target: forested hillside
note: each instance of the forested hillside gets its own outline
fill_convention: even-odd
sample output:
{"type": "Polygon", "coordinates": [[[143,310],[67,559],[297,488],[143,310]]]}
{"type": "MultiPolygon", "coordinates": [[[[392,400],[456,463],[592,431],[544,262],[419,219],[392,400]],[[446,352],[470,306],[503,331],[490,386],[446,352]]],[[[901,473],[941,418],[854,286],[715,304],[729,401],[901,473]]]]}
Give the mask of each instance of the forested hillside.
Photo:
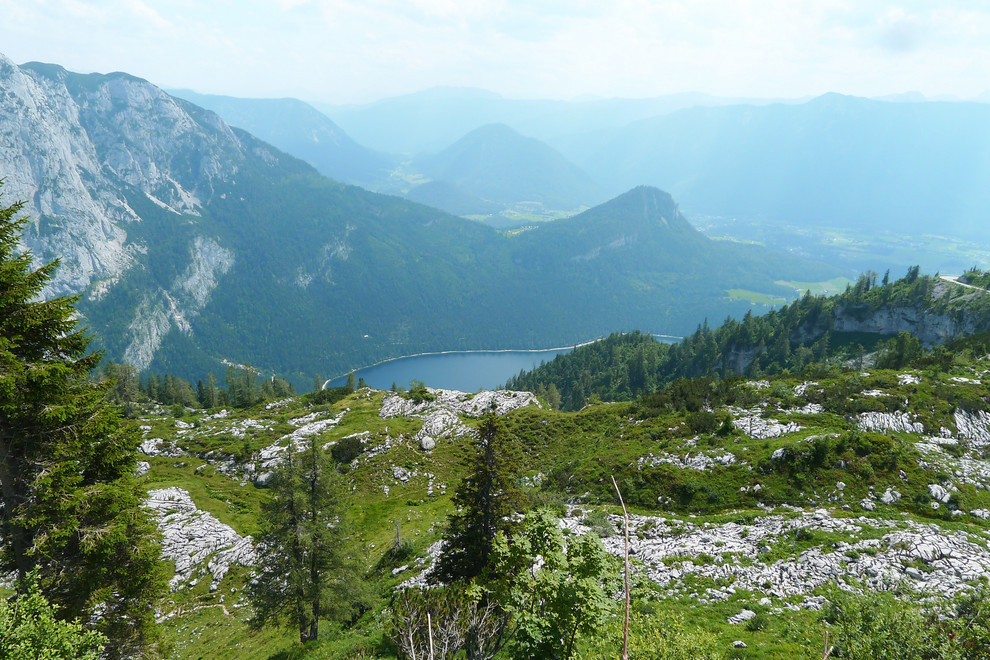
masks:
{"type": "Polygon", "coordinates": [[[898,366],[921,352],[921,347],[942,344],[958,336],[990,330],[990,296],[918,273],[915,267],[904,278],[890,282],[888,273],[881,282],[874,273],[864,275],[842,295],[830,297],[807,294],[790,304],[760,316],[748,313],[740,320],[729,318],[717,328],[705,323],[680,343],[664,344],[643,333],[618,334],[576,350],[508,381],[507,388],[544,393],[553,384],[565,409],[578,410],[592,394],[608,401],[628,400],[669,385],[678,378],[745,376],[757,378],[765,374],[800,373],[806,366],[840,355],[852,363],[866,365],[866,355],[895,335],[909,332],[910,338],[899,336],[882,358],[888,366],[898,366]]]}

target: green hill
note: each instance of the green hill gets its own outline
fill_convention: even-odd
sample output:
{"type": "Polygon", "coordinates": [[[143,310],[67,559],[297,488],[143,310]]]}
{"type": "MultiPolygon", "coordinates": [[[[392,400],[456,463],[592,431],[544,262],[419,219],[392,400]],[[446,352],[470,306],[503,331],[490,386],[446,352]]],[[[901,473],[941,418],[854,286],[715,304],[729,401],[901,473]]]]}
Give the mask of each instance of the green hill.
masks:
{"type": "MultiPolygon", "coordinates": [[[[819,648],[829,600],[842,596],[836,584],[870,602],[882,591],[899,597],[889,604],[897,621],[913,615],[926,590],[938,588],[938,603],[949,608],[954,594],[974,593],[990,570],[985,545],[990,538],[990,481],[984,456],[989,417],[984,377],[990,364],[961,347],[937,371],[914,363],[898,369],[843,370],[749,380],[690,380],[633,402],[589,405],[579,412],[560,413],[507,393],[501,394],[506,428],[526,455],[520,482],[533,506],[550,507],[569,535],[598,533],[613,556],[622,553],[621,515],[610,478],[614,477],[633,515],[631,540],[635,587],[634,623],[656,611],[678,615],[664,635],[674,635],[679,626],[713,635],[714,652],[705,657],[794,659],[819,648]],[[731,621],[744,610],[760,615],[753,625],[731,621]],[[739,639],[748,646],[744,655],[732,644],[739,639]]],[[[296,397],[235,411],[170,410],[148,405],[139,415],[149,453],[144,485],[157,497],[165,529],[177,528],[193,515],[172,488],[188,493],[190,505],[230,528],[228,544],[259,531],[260,504],[269,494],[254,485],[274,454],[311,433],[338,458],[351,492],[348,511],[355,545],[375,594],[367,612],[346,625],[323,628],[320,643],[300,647],[296,630],[250,630],[245,622],[250,610],[243,588],[253,571],[228,555],[200,555],[193,527],[186,525],[185,544],[169,546],[170,557],[201,557],[182,570],[162,615],[177,658],[268,658],[278,653],[315,658],[396,657],[387,609],[397,586],[423,572],[452,506],[450,498],[471,454],[469,434],[489,396],[424,390],[422,397],[363,389],[342,398],[296,397]],[[420,439],[443,418],[449,430],[427,451],[420,439]]],[[[621,628],[611,619],[579,636],[579,657],[602,657],[584,645],[597,636],[611,649],[621,645],[621,628]]],[[[935,619],[943,645],[958,637],[954,608],[935,619]]],[[[840,619],[832,619],[830,642],[840,646],[852,642],[840,619]]],[[[861,630],[855,641],[879,640],[883,631],[861,630]]],[[[686,642],[669,639],[670,651],[686,642]]]]}
{"type": "Polygon", "coordinates": [[[680,378],[747,376],[751,378],[784,373],[794,373],[837,357],[851,364],[868,365],[880,361],[899,366],[920,353],[922,346],[932,347],[990,329],[990,296],[954,283],[923,276],[914,268],[901,280],[877,284],[875,274],[864,275],[843,294],[829,297],[810,294],[759,317],[748,313],[741,320],[730,318],[715,329],[706,323],[678,344],[666,344],[642,333],[617,334],[564,355],[510,380],[506,387],[543,393],[553,384],[566,409],[579,409],[592,394],[604,400],[627,400],[667,386],[680,378]],[[891,344],[880,358],[873,352],[890,339],[891,344]]]}

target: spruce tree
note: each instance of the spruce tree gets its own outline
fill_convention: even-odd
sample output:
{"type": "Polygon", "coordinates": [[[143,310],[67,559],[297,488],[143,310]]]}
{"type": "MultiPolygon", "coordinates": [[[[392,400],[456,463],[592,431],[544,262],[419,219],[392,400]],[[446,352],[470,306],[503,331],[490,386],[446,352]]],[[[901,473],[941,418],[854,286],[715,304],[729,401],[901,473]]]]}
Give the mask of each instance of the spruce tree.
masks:
{"type": "Polygon", "coordinates": [[[289,623],[298,629],[301,642],[318,639],[319,621],[339,621],[348,619],[366,599],[365,588],[358,565],[349,557],[345,519],[346,496],[342,477],[329,463],[315,436],[311,436],[302,452],[289,454],[273,478],[272,497],[264,504],[263,531],[258,544],[258,572],[249,592],[255,611],[252,623],[256,628],[275,623],[289,623]]]}
{"type": "Polygon", "coordinates": [[[57,266],[57,261],[33,269],[31,254],[18,251],[18,241],[26,220],[17,216],[23,204],[0,207],[0,573],[12,572],[22,581],[34,569],[42,592],[65,619],[80,619],[108,635],[108,656],[137,655],[154,639],[154,603],[167,586],[154,526],[141,505],[144,495],[133,479],[138,436],[123,427],[118,410],[107,400],[110,381],[97,382],[88,377],[102,359],[100,353],[87,353],[89,339],[73,318],[75,298],[40,299],[57,266]]]}
{"type": "Polygon", "coordinates": [[[480,575],[488,565],[497,532],[512,532],[512,515],[524,510],[525,497],[516,484],[516,478],[521,468],[521,453],[502,420],[492,410],[481,419],[474,444],[476,451],[470,462],[468,474],[458,486],[452,500],[458,512],[448,517],[444,548],[431,575],[434,581],[448,582],[471,579],[480,575]]]}

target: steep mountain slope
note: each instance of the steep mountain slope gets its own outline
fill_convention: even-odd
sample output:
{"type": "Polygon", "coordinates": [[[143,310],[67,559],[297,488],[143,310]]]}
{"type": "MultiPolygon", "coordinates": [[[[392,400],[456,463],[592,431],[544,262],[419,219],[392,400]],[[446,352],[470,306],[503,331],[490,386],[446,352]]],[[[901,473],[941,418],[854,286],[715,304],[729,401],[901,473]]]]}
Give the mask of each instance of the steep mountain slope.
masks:
{"type": "Polygon", "coordinates": [[[7,177],[6,196],[28,200],[33,223],[23,239],[39,260],[63,259],[52,292],[84,294],[79,307],[110,358],[193,378],[224,370],[223,363],[250,364],[308,387],[314,373],[334,374],[394,356],[432,350],[549,346],[577,342],[616,330],[646,327],[672,333],[686,333],[700,317],[744,313],[750,304],[726,297],[726,290],[742,287],[781,295],[789,292],[775,280],[833,277],[832,269],[753,248],[709,241],[689,228],[666,193],[645,188],[565,223],[509,236],[427,207],[323,179],[309,166],[228,125],[215,115],[126,74],[78,75],[48,64],[17,67],[4,59],[0,87],[0,176],[7,177]]]}
{"type": "Polygon", "coordinates": [[[523,202],[537,202],[547,209],[573,210],[603,201],[604,197],[598,185],[586,174],[550,147],[536,139],[524,137],[504,124],[491,124],[472,131],[438,154],[418,159],[415,163],[416,168],[432,179],[451,183],[470,194],[492,202],[511,205],[523,202]]]}
{"type": "Polygon", "coordinates": [[[890,103],[829,94],[804,104],[695,108],[632,124],[613,135],[603,148],[581,164],[613,192],[644,183],[664,187],[694,212],[721,215],[745,215],[846,227],[869,227],[879,231],[953,233],[966,236],[990,234],[985,219],[990,207],[990,190],[983,184],[990,176],[990,107],[973,103],[890,103]]]}
{"type": "Polygon", "coordinates": [[[394,165],[394,158],[361,146],[322,113],[308,104],[293,98],[271,99],[252,99],[195,93],[189,90],[166,90],[172,95],[189,101],[216,113],[228,124],[242,129],[313,166],[322,174],[342,182],[380,189],[389,187],[389,173],[394,165]]]}

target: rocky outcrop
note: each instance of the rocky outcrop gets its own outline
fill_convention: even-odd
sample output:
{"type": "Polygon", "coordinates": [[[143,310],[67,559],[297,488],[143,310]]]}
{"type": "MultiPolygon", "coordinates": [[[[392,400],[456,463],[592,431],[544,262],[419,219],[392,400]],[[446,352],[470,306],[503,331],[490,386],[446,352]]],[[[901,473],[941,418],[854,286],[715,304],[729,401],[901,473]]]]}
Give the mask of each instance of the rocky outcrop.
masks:
{"type": "Polygon", "coordinates": [[[395,393],[386,394],[379,413],[383,419],[401,416],[411,416],[424,417],[437,410],[446,410],[455,414],[476,417],[490,410],[494,410],[496,414],[503,415],[517,408],[533,405],[540,405],[535,395],[529,392],[500,390],[490,391],[486,390],[476,393],[467,393],[459,391],[427,387],[427,391],[432,398],[418,402],[395,393]]]}
{"type": "Polygon", "coordinates": [[[490,410],[502,416],[514,409],[531,405],[540,405],[535,395],[529,392],[507,391],[503,390],[485,391],[473,394],[453,390],[426,388],[431,399],[418,402],[398,394],[387,393],[378,414],[384,419],[402,416],[419,417],[425,419],[414,439],[424,451],[432,450],[440,439],[457,437],[469,434],[471,430],[460,420],[459,415],[477,417],[490,410]]]}
{"type": "Polygon", "coordinates": [[[913,433],[924,433],[924,427],[922,423],[913,421],[910,415],[904,412],[898,413],[867,412],[860,415],[857,423],[859,428],[864,431],[881,432],[891,431],[913,433]]]}
{"type": "MultiPolygon", "coordinates": [[[[960,531],[948,532],[910,521],[862,517],[833,517],[827,510],[800,510],[800,516],[766,515],[748,523],[699,524],[660,517],[630,516],[630,555],[640,561],[647,576],[666,590],[669,596],[693,596],[703,603],[725,600],[738,590],[747,590],[779,600],[808,594],[823,584],[838,581],[860,582],[867,588],[879,589],[905,579],[923,592],[951,595],[969,588],[968,581],[990,577],[990,559],[983,536],[960,531]],[[848,541],[814,547],[785,558],[768,561],[761,559],[782,542],[787,544],[799,529],[813,538],[816,532],[842,535],[848,541]],[[703,588],[685,586],[684,577],[713,579],[713,587],[703,588]]],[[[579,517],[565,517],[560,524],[576,535],[590,532],[579,517]]],[[[624,552],[622,535],[603,538],[607,551],[619,557],[624,552]]],[[[621,528],[621,516],[609,516],[617,530],[621,528]]],[[[780,607],[793,609],[798,606],[780,603],[780,607]]]]}
{"type": "Polygon", "coordinates": [[[209,573],[211,577],[211,590],[215,590],[232,565],[253,566],[256,558],[252,537],[240,537],[230,526],[221,522],[208,513],[198,509],[186,491],[176,487],[163,489],[150,491],[145,506],[152,510],[162,534],[162,555],[165,560],[175,562],[175,573],[169,584],[173,590],[195,585],[203,574],[209,573]]]}

